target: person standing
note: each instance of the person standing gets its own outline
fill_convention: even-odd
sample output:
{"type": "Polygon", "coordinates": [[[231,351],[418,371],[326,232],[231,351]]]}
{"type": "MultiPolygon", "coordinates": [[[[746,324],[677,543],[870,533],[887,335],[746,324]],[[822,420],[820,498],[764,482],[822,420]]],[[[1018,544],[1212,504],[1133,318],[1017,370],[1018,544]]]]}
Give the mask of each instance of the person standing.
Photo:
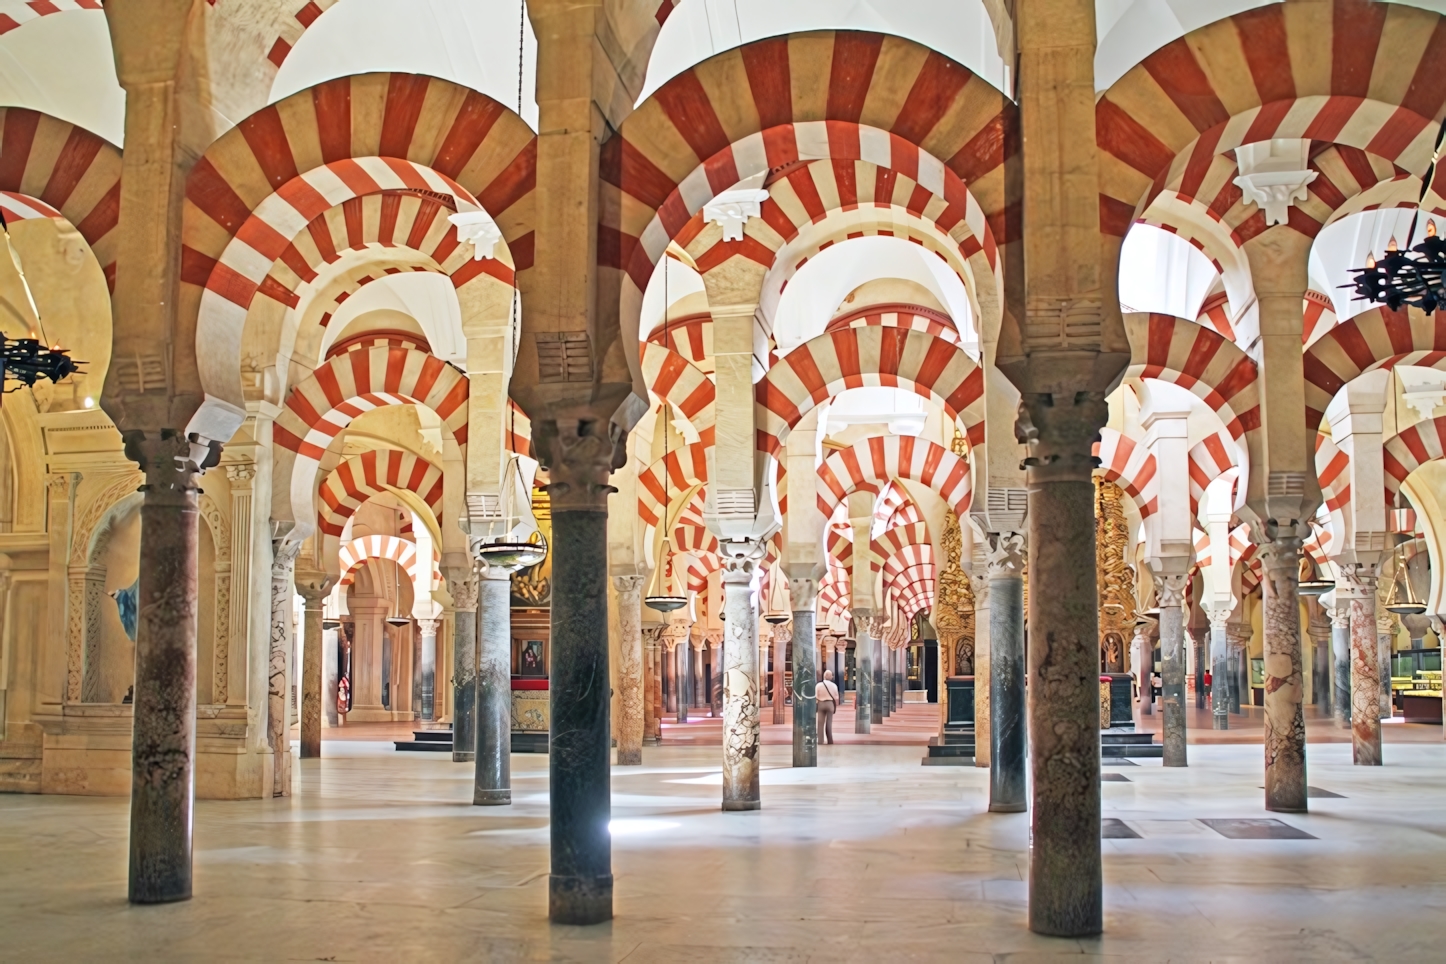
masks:
{"type": "Polygon", "coordinates": [[[817,684],[815,693],[817,712],[817,731],[819,744],[833,744],[832,721],[840,702],[839,691],[833,681],[833,670],[825,670],[823,679],[817,684]]]}

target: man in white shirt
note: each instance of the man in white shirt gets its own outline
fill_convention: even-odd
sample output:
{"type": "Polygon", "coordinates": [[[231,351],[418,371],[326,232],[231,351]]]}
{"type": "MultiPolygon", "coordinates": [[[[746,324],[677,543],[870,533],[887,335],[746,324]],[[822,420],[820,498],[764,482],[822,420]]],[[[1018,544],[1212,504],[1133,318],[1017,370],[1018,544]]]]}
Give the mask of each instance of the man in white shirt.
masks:
{"type": "Polygon", "coordinates": [[[819,743],[833,744],[832,721],[840,701],[840,696],[836,685],[832,682],[834,674],[832,670],[825,670],[823,679],[816,685],[817,729],[819,743]]]}

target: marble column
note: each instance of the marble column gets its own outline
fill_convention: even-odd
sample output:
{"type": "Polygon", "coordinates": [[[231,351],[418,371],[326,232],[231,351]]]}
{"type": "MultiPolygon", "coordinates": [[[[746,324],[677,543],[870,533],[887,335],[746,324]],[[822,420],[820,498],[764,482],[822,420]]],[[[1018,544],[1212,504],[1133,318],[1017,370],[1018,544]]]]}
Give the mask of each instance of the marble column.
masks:
{"type": "Polygon", "coordinates": [[[1138,698],[1141,716],[1154,714],[1153,690],[1151,683],[1153,664],[1151,640],[1145,624],[1135,626],[1133,641],[1135,655],[1134,659],[1139,693],[1138,698]]]}
{"type": "Polygon", "coordinates": [[[658,631],[652,628],[641,632],[643,656],[643,734],[641,740],[641,746],[658,746],[659,696],[659,686],[658,631]]]}
{"type": "Polygon", "coordinates": [[[724,668],[724,634],[719,631],[710,631],[707,636],[711,657],[713,688],[709,710],[711,718],[721,718],[723,714],[723,697],[725,677],[724,668]]]}
{"type": "Polygon", "coordinates": [[[640,575],[613,576],[613,585],[618,595],[619,629],[618,703],[620,714],[617,729],[616,765],[641,765],[646,725],[641,618],[641,593],[645,577],[640,575]]]}
{"type": "Polygon", "coordinates": [[[476,723],[478,598],[479,582],[477,572],[465,567],[450,567],[444,572],[455,611],[453,634],[453,747],[452,762],[474,762],[477,737],[476,723]]]}
{"type": "Polygon", "coordinates": [[[1312,705],[1316,706],[1318,713],[1329,717],[1331,713],[1332,679],[1329,615],[1321,601],[1321,596],[1315,596],[1307,605],[1308,620],[1306,628],[1312,656],[1312,705]]]}
{"type": "Polygon", "coordinates": [[[1026,551],[1025,534],[1014,532],[987,533],[988,629],[990,652],[989,672],[990,742],[990,812],[1024,812],[1027,808],[1026,785],[1026,711],[1023,585],[1026,551]]]}
{"type": "Polygon", "coordinates": [[[1351,717],[1353,764],[1365,766],[1380,766],[1382,761],[1379,651],[1375,613],[1377,572],[1374,565],[1337,563],[1336,599],[1347,599],[1350,611],[1350,653],[1351,717]]]}
{"type": "Polygon", "coordinates": [[[1060,936],[1096,934],[1102,930],[1102,896],[1099,701],[1099,657],[1093,469],[1093,446],[1109,412],[1103,392],[1080,391],[1056,394],[1024,393],[1016,433],[1028,445],[1028,571],[1034,590],[1029,595],[1029,739],[1031,743],[1033,854],[1029,864],[1029,927],[1037,933],[1060,936]]]}
{"type": "Polygon", "coordinates": [[[1300,625],[1297,587],[1302,538],[1292,530],[1266,525],[1267,538],[1261,543],[1259,553],[1263,564],[1264,624],[1265,759],[1265,809],[1277,812],[1306,812],[1308,808],[1300,625]]]}
{"type": "Polygon", "coordinates": [[[323,603],[333,583],[333,578],[323,570],[307,570],[295,572],[296,591],[304,597],[304,611],[302,641],[302,690],[300,730],[300,756],[304,759],[321,757],[321,734],[326,687],[324,676],[322,617],[323,603]]]}
{"type": "Polygon", "coordinates": [[[691,678],[692,692],[692,707],[699,709],[705,707],[707,694],[704,670],[704,654],[706,643],[701,634],[695,633],[690,636],[690,657],[692,664],[692,674],[691,678]]]}
{"type": "Polygon", "coordinates": [[[785,623],[773,626],[772,642],[773,674],[772,700],[773,706],[772,723],[777,724],[785,723],[785,666],[786,654],[791,635],[791,627],[785,623]]]}
{"type": "Polygon", "coordinates": [[[1337,593],[1330,610],[1331,630],[1332,705],[1334,718],[1339,728],[1351,729],[1351,697],[1350,674],[1351,652],[1351,609],[1349,601],[1337,593]]]}
{"type": "MultiPolygon", "coordinates": [[[[1381,683],[1380,712],[1382,720],[1389,720],[1394,714],[1393,694],[1391,689],[1392,661],[1392,641],[1395,635],[1395,615],[1385,611],[1377,611],[1378,666],[1381,683]]],[[[1426,617],[1410,617],[1424,620],[1426,617]]]]}
{"type": "Polygon", "coordinates": [[[340,670],[338,656],[338,640],[339,628],[328,629],[324,628],[322,635],[322,654],[323,676],[322,702],[324,726],[334,727],[339,726],[338,693],[340,670]]]}
{"type": "Polygon", "coordinates": [[[477,607],[477,662],[476,666],[474,806],[507,805],[511,803],[510,777],[511,731],[511,649],[510,598],[511,572],[500,567],[486,567],[479,573],[477,607]]]}
{"type": "Polygon", "coordinates": [[[813,578],[790,579],[790,593],[793,609],[792,637],[793,711],[792,736],[792,766],[797,767],[817,767],[817,747],[816,692],[819,657],[815,626],[816,616],[817,586],[813,578]]]}
{"type": "Polygon", "coordinates": [[[1242,607],[1238,607],[1227,624],[1227,637],[1229,645],[1230,667],[1229,681],[1230,687],[1230,712],[1237,715],[1243,715],[1242,704],[1249,705],[1251,701],[1249,684],[1250,680],[1248,669],[1248,647],[1251,636],[1251,627],[1243,621],[1242,607]]]}
{"type": "Polygon", "coordinates": [[[689,711],[691,700],[691,649],[688,626],[684,625],[682,636],[673,648],[674,664],[674,672],[673,679],[675,684],[676,720],[680,724],[689,722],[689,711]]]}
{"type": "Polygon", "coordinates": [[[1157,596],[1161,611],[1160,618],[1163,673],[1162,677],[1163,741],[1163,765],[1170,767],[1187,767],[1186,714],[1186,671],[1185,660],[1184,597],[1188,575],[1161,575],[1156,581],[1157,596]]]}
{"type": "Polygon", "coordinates": [[[610,806],[611,727],[610,721],[607,515],[610,471],[625,461],[625,436],[608,439],[593,433],[608,428],[601,420],[558,421],[534,420],[534,449],[549,472],[553,531],[553,592],[551,610],[550,719],[550,839],[549,918],[556,924],[595,924],[612,918],[613,877],[611,869],[610,806]]]}
{"type": "Polygon", "coordinates": [[[882,723],[886,715],[884,708],[884,649],[882,637],[885,630],[882,615],[876,614],[871,618],[869,626],[871,683],[870,693],[871,719],[882,723]]]}
{"type": "Polygon", "coordinates": [[[420,680],[419,709],[419,719],[424,722],[434,722],[436,717],[436,688],[437,644],[438,634],[442,621],[438,619],[419,619],[417,623],[420,643],[419,676],[420,680]]]}
{"type": "Polygon", "coordinates": [[[872,715],[872,641],[869,636],[870,610],[855,608],[853,612],[855,627],[855,734],[867,734],[871,733],[872,715]]]}
{"type": "Polygon", "coordinates": [[[197,484],[200,473],[219,458],[219,445],[205,451],[199,460],[184,436],[149,437],[137,431],[126,435],[126,455],[140,465],[146,480],[142,505],[132,746],[132,768],[129,846],[129,899],[131,903],[160,903],[189,899],[192,892],[192,842],[195,771],[198,532],[197,484]]]}
{"type": "Polygon", "coordinates": [[[752,601],[752,587],[762,549],[756,543],[720,543],[724,548],[723,584],[725,596],[725,675],[723,737],[724,754],[722,806],[723,811],[757,810],[761,807],[760,784],[759,655],[757,617],[752,601]]]}
{"type": "MultiPolygon", "coordinates": [[[[234,462],[224,466],[230,484],[232,544],[229,601],[229,630],[222,661],[216,667],[213,701],[217,703],[242,702],[231,693],[231,668],[234,660],[236,667],[245,666],[249,646],[253,543],[253,492],[257,471],[256,462],[234,462]]],[[[245,674],[243,669],[236,674],[244,680],[245,674]]]]}
{"type": "Polygon", "coordinates": [[[291,792],[291,759],[288,716],[290,687],[289,668],[294,616],[293,599],[295,593],[293,568],[300,544],[274,543],[273,558],[269,646],[267,734],[272,754],[272,797],[289,796],[291,792]]]}
{"type": "Polygon", "coordinates": [[[1230,677],[1229,646],[1227,624],[1233,607],[1218,604],[1207,611],[1210,629],[1210,647],[1212,655],[1212,673],[1211,702],[1213,729],[1218,730],[1229,730],[1230,688],[1229,681],[1230,677]]]}

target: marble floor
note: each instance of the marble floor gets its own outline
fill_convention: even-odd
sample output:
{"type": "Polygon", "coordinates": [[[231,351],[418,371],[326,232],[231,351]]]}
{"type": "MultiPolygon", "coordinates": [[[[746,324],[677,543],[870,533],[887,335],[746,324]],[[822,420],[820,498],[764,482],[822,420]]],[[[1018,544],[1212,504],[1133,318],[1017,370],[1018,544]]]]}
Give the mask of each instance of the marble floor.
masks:
{"type": "Polygon", "coordinates": [[[1391,745],[1384,769],[1353,768],[1345,744],[1311,745],[1310,784],[1334,795],[1311,799],[1311,814],[1280,817],[1304,839],[1230,839],[1204,820],[1263,819],[1259,746],[1192,746],[1190,769],[1165,770],[1154,760],[1108,769],[1103,787],[1106,933],[1095,940],[1063,940],[1035,937],[1024,928],[1029,816],[986,813],[986,770],[919,766],[919,747],[825,746],[819,769],[792,770],[786,746],[764,746],[763,811],[721,814],[717,749],[685,746],[648,748],[645,766],[612,771],[617,920],[594,928],[551,927],[545,917],[548,857],[546,756],[514,756],[515,805],[491,809],[470,807],[470,769],[438,754],[395,753],[387,743],[328,741],[321,761],[299,761],[299,793],[291,799],[197,804],[194,900],[140,909],[125,903],[127,800],[111,798],[0,796],[0,961],[513,961],[662,962],[1041,961],[1440,961],[1446,953],[1446,811],[1446,746],[1391,745]]]}

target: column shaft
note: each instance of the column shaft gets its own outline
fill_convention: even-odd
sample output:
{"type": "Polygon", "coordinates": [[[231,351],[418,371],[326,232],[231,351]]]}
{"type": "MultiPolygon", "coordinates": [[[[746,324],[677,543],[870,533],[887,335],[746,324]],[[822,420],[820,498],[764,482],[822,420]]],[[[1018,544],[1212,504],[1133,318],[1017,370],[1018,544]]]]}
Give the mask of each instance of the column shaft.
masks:
{"type": "Polygon", "coordinates": [[[643,577],[635,575],[613,577],[614,586],[618,594],[619,632],[618,702],[620,715],[617,730],[617,751],[616,760],[618,765],[641,765],[646,724],[645,719],[644,667],[641,621],[641,596],[643,577]]]}
{"type": "Polygon", "coordinates": [[[884,686],[884,660],[885,648],[880,637],[882,626],[870,628],[872,683],[870,693],[871,716],[873,720],[881,722],[886,718],[884,686]]]}
{"type": "MultiPolygon", "coordinates": [[[[1023,592],[1023,580],[1017,570],[1005,570],[990,576],[989,585],[990,697],[990,812],[1022,812],[1027,809],[1025,768],[1026,752],[1026,709],[1023,592]]],[[[1022,539],[1011,533],[1006,535],[1016,559],[1022,549],[1022,539]]],[[[1001,542],[996,536],[991,542],[1001,542]]]]}
{"type": "Polygon", "coordinates": [[[1374,579],[1350,599],[1351,675],[1351,721],[1354,765],[1378,766],[1382,763],[1379,653],[1376,628],[1374,579]]]}
{"type": "Polygon", "coordinates": [[[722,807],[724,811],[758,810],[761,805],[759,774],[760,731],[759,708],[759,652],[756,616],[751,599],[751,565],[736,571],[725,570],[723,583],[725,595],[725,677],[723,731],[724,754],[722,807]]]}
{"type": "Polygon", "coordinates": [[[1229,610],[1222,609],[1210,611],[1211,651],[1213,656],[1211,697],[1212,721],[1214,730],[1229,730],[1230,685],[1229,646],[1226,624],[1229,610]]]}
{"type": "Polygon", "coordinates": [[[274,797],[291,795],[291,759],[289,735],[289,669],[293,615],[293,566],[299,546],[278,546],[273,562],[268,673],[268,739],[273,758],[272,793],[274,797]]]}
{"type": "Polygon", "coordinates": [[[1338,726],[1345,729],[1351,729],[1352,708],[1350,677],[1351,655],[1351,616],[1349,603],[1338,596],[1332,615],[1332,630],[1331,639],[1333,678],[1333,716],[1338,726]]]}
{"type": "Polygon", "coordinates": [[[304,603],[302,650],[302,696],[300,730],[300,755],[304,759],[321,757],[321,737],[325,692],[322,624],[324,592],[314,590],[322,588],[309,585],[303,593],[304,603]]]}
{"type": "Polygon", "coordinates": [[[610,837],[610,761],[606,509],[560,509],[554,495],[553,522],[553,599],[551,611],[550,745],[551,861],[549,916],[554,923],[589,924],[611,919],[613,884],[610,837]]]}
{"type": "MultiPolygon", "coordinates": [[[[815,697],[817,682],[818,653],[815,628],[816,614],[815,597],[809,596],[810,605],[793,611],[792,656],[793,690],[792,763],[794,767],[817,767],[817,706],[815,697]]],[[[799,590],[794,589],[794,598],[799,600],[799,590]]]]}
{"type": "Polygon", "coordinates": [[[1304,812],[1308,810],[1299,607],[1297,590],[1301,537],[1282,533],[1260,546],[1264,570],[1264,611],[1265,775],[1266,810],[1282,812],[1304,812]]]}
{"type": "Polygon", "coordinates": [[[424,722],[433,722],[436,717],[437,636],[440,620],[436,619],[419,620],[420,644],[419,675],[419,687],[420,695],[419,718],[424,722]]]}
{"type": "MultiPolygon", "coordinates": [[[[871,730],[872,714],[872,642],[868,634],[869,611],[855,609],[854,616],[856,625],[855,654],[855,734],[869,734],[871,730]]],[[[943,696],[941,680],[941,700],[943,696]]]]}
{"type": "Polygon", "coordinates": [[[510,776],[511,688],[510,574],[488,569],[478,581],[477,619],[478,629],[478,652],[476,686],[476,736],[473,804],[482,806],[511,804],[510,776]]]}
{"type": "MultiPolygon", "coordinates": [[[[1163,743],[1163,765],[1168,766],[1187,766],[1187,754],[1185,702],[1186,677],[1183,609],[1173,593],[1167,601],[1166,590],[1161,588],[1161,638],[1163,673],[1162,698],[1164,721],[1163,743]]],[[[1183,597],[1183,577],[1179,578],[1182,583],[1177,593],[1183,597]]],[[[1165,577],[1161,583],[1177,577],[1165,577]]]]}
{"type": "Polygon", "coordinates": [[[474,762],[477,739],[476,720],[478,611],[477,606],[479,578],[475,572],[459,567],[447,571],[448,588],[454,602],[453,647],[453,709],[452,718],[453,740],[452,762],[474,762]]]}

